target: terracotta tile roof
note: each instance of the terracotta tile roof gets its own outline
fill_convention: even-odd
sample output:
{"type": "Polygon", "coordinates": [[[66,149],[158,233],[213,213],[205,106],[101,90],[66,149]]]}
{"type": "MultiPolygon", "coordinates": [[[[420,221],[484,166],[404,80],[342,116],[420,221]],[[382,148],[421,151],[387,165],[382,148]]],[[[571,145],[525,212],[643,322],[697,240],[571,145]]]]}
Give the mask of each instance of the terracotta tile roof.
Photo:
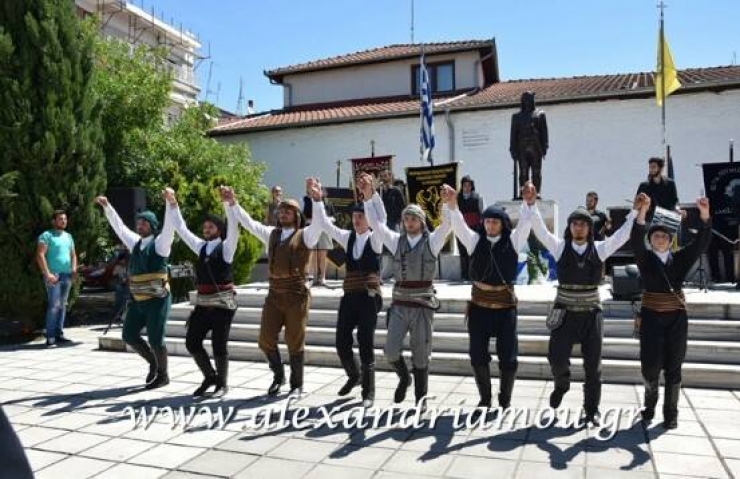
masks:
{"type": "MultiPolygon", "coordinates": [[[[396,44],[353,53],[274,69],[264,72],[270,79],[280,82],[285,75],[343,67],[362,64],[375,63],[406,58],[418,57],[421,53],[421,44],[396,44]]],[[[467,40],[463,41],[424,44],[424,51],[427,55],[493,48],[493,40],[467,40]]]]}
{"type": "MultiPolygon", "coordinates": [[[[435,105],[444,102],[436,110],[447,107],[452,111],[483,109],[509,108],[518,106],[522,92],[535,91],[538,104],[590,101],[618,98],[646,98],[654,95],[653,73],[640,73],[506,81],[490,85],[474,93],[435,99],[435,105]]],[[[419,98],[405,97],[367,99],[348,102],[318,104],[280,110],[222,122],[210,131],[213,136],[245,132],[336,123],[419,115],[419,98]]],[[[740,66],[719,67],[683,70],[678,73],[683,86],[674,95],[695,91],[740,88],[740,66]]]]}

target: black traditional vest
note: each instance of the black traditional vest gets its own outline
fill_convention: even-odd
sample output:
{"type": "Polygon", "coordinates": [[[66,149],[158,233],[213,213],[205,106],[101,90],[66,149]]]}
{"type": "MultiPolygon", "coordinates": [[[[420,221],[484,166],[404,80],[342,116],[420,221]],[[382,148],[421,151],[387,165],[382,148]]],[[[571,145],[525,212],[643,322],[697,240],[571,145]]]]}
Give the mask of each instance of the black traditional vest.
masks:
{"type": "Polygon", "coordinates": [[[197,285],[211,286],[215,283],[217,285],[223,285],[233,283],[234,279],[232,264],[225,261],[223,257],[223,241],[213,249],[209,256],[206,252],[207,244],[202,247],[196,267],[196,279],[197,285]]]}
{"type": "Polygon", "coordinates": [[[567,239],[561,256],[557,263],[557,273],[559,283],[563,285],[599,285],[602,275],[602,262],[597,253],[594,243],[590,242],[582,257],[573,249],[571,240],[567,239]]]}
{"type": "Polygon", "coordinates": [[[494,245],[487,239],[483,231],[472,255],[472,260],[470,266],[470,276],[471,280],[481,282],[492,285],[514,284],[517,274],[518,254],[514,249],[510,240],[508,237],[503,237],[494,245]]]}
{"type": "Polygon", "coordinates": [[[359,259],[355,259],[353,253],[357,235],[355,231],[352,231],[349,237],[347,245],[347,256],[346,265],[347,271],[379,272],[380,268],[380,255],[379,255],[373,251],[370,238],[366,242],[362,254],[359,259]]]}

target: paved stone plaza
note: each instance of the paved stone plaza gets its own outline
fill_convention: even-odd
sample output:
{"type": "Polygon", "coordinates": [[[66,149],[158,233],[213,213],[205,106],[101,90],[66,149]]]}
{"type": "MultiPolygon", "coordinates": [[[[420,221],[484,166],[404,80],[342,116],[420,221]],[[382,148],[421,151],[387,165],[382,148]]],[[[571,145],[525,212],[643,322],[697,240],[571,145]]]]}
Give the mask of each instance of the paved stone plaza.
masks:
{"type": "MultiPolygon", "coordinates": [[[[341,420],[359,405],[359,390],[346,401],[335,396],[344,379],[340,369],[306,366],[306,394],[293,408],[305,407],[309,414],[303,425],[323,423],[318,407],[336,408],[337,427],[311,427],[262,430],[252,429],[254,413],[269,407],[280,409],[287,401],[285,394],[272,403],[263,395],[272,378],[264,363],[231,362],[231,392],[225,399],[194,402],[190,394],[202,378],[190,358],[171,357],[171,384],[162,390],[144,391],[140,387],[146,370],[140,357],[132,354],[97,351],[99,328],[72,328],[66,333],[79,344],[48,349],[40,342],[0,349],[0,402],[19,435],[38,478],[102,478],[309,477],[313,478],[426,477],[571,477],[575,478],[740,477],[740,391],[684,389],[680,404],[680,429],[667,433],[658,425],[661,415],[647,431],[639,422],[634,425],[621,422],[616,436],[609,442],[598,441],[588,429],[528,427],[521,418],[514,427],[490,430],[456,428],[453,414],[441,415],[432,429],[427,421],[419,427],[345,428],[341,420]],[[152,408],[206,406],[212,411],[233,409],[235,415],[223,426],[207,427],[205,415],[197,415],[188,428],[171,425],[170,416],[160,413],[148,428],[133,426],[127,406],[152,408]]],[[[432,376],[430,380],[431,409],[477,404],[476,390],[472,377],[432,376]]],[[[552,385],[545,381],[521,380],[515,385],[513,405],[535,411],[545,406],[552,385]]],[[[602,410],[639,408],[641,386],[606,384],[603,391],[602,410]]],[[[395,381],[393,373],[381,372],[377,378],[377,407],[389,406],[395,381]]],[[[580,385],[575,384],[564,401],[564,407],[579,408],[581,399],[580,385]]],[[[404,406],[412,407],[409,397],[404,406]]]]}

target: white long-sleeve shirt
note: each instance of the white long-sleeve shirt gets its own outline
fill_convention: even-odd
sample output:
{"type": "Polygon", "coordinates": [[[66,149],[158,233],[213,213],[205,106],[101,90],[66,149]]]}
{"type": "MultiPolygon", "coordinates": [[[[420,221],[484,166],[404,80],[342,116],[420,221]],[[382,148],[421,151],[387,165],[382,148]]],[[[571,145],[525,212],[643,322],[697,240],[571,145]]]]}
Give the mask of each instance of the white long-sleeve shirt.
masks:
{"type": "MultiPolygon", "coordinates": [[[[386,214],[382,199],[379,194],[375,193],[372,198],[364,202],[365,213],[369,223],[375,234],[379,235],[386,247],[390,250],[392,254],[396,253],[401,234],[389,229],[384,221],[379,218],[385,218],[386,214]]],[[[430,248],[433,255],[437,256],[445,244],[447,237],[451,231],[450,216],[449,209],[445,203],[442,208],[442,221],[438,228],[430,233],[429,240],[430,248]]],[[[421,239],[423,235],[419,234],[414,236],[407,235],[407,240],[410,248],[413,248],[421,239]]]]}
{"type": "MultiPolygon", "coordinates": [[[[239,205],[235,204],[234,206],[229,206],[226,211],[231,210],[235,219],[246,229],[258,239],[266,246],[269,246],[269,239],[272,232],[276,227],[265,225],[256,221],[239,205]]],[[[311,224],[303,229],[303,239],[305,246],[311,249],[315,247],[318,242],[322,230],[319,224],[311,224]]],[[[294,233],[295,228],[283,228],[281,233],[280,242],[284,241],[294,233]]]]}
{"type": "MultiPolygon", "coordinates": [[[[596,251],[601,261],[605,261],[629,240],[631,229],[636,217],[636,211],[632,210],[628,215],[623,225],[611,236],[602,241],[595,241],[594,244],[596,251]]],[[[538,239],[553,255],[556,260],[560,259],[566,243],[564,239],[557,237],[548,231],[539,211],[536,205],[530,208],[529,215],[532,225],[532,229],[538,239]]],[[[572,246],[576,253],[580,255],[584,253],[588,247],[588,243],[578,244],[572,241],[572,246]]]]}
{"type": "Polygon", "coordinates": [[[174,239],[174,226],[172,218],[168,208],[165,208],[165,216],[162,228],[157,236],[151,235],[143,238],[139,235],[127,227],[111,204],[110,203],[104,208],[104,212],[109,223],[116,234],[124,245],[132,252],[140,240],[142,248],[148,245],[151,241],[155,241],[155,250],[158,255],[162,257],[169,257],[171,250],[171,246],[174,239]]]}
{"type": "Polygon", "coordinates": [[[357,233],[352,252],[348,251],[348,241],[353,231],[338,228],[325,213],[323,201],[319,202],[314,202],[313,208],[314,214],[314,223],[319,222],[323,230],[343,247],[348,254],[352,254],[352,257],[357,260],[362,256],[365,247],[368,240],[370,241],[372,250],[377,254],[382,254],[383,243],[381,237],[370,230],[361,234],[357,233]]]}
{"type": "MultiPolygon", "coordinates": [[[[182,216],[181,211],[177,205],[167,207],[172,210],[173,220],[175,230],[189,248],[198,256],[205,244],[206,250],[206,254],[210,255],[217,246],[222,243],[222,239],[220,237],[210,241],[201,238],[192,233],[187,226],[182,216]]],[[[234,217],[233,212],[225,202],[224,204],[227,214],[226,237],[223,243],[222,255],[225,262],[231,264],[233,260],[237,247],[238,241],[238,222],[234,217]]]]}
{"type": "MultiPolygon", "coordinates": [[[[481,237],[479,233],[472,229],[466,224],[463,216],[458,207],[450,210],[452,229],[459,240],[470,254],[474,251],[481,237]]],[[[510,241],[515,251],[519,252],[527,242],[528,237],[531,230],[531,222],[523,202],[520,212],[518,226],[510,233],[510,241]]],[[[493,237],[486,235],[486,239],[493,244],[497,243],[501,239],[501,235],[493,237]]]]}

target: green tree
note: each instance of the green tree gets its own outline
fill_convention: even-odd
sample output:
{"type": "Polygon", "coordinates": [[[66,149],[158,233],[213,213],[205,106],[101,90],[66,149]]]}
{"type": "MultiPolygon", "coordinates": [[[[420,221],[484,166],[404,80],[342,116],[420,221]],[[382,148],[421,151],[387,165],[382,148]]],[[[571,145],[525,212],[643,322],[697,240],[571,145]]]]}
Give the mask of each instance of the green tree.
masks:
{"type": "Polygon", "coordinates": [[[6,318],[23,319],[28,326],[39,326],[45,307],[45,290],[34,260],[37,235],[49,227],[52,210],[66,208],[70,221],[69,231],[74,235],[78,253],[88,249],[102,230],[102,223],[93,206],[93,195],[105,188],[105,175],[102,151],[102,135],[99,103],[91,87],[94,77],[93,40],[82,27],[74,12],[74,2],[55,0],[0,1],[0,175],[17,172],[15,181],[9,180],[16,196],[4,198],[0,203],[0,243],[3,249],[3,273],[0,277],[0,314],[6,318]]]}
{"type": "MultiPolygon", "coordinates": [[[[240,193],[241,203],[249,211],[261,214],[261,207],[267,196],[266,188],[261,184],[263,166],[251,161],[248,148],[244,145],[224,145],[207,136],[208,130],[214,126],[218,111],[212,105],[203,104],[185,109],[177,122],[169,128],[164,123],[165,110],[170,104],[169,96],[171,77],[165,67],[166,50],[139,46],[131,55],[128,45],[116,40],[99,39],[96,47],[98,72],[95,85],[98,95],[106,98],[103,105],[103,127],[105,131],[106,168],[110,186],[136,186],[146,189],[148,207],[161,215],[164,206],[160,194],[164,187],[171,186],[176,189],[181,207],[188,225],[197,233],[200,228],[200,221],[205,213],[224,214],[216,187],[225,184],[232,186],[240,193]]],[[[245,281],[262,247],[246,232],[242,231],[234,263],[236,281],[245,281]]],[[[178,240],[173,247],[171,264],[194,260],[195,256],[178,240]]]]}
{"type": "MultiPolygon", "coordinates": [[[[164,207],[160,193],[168,185],[176,190],[183,215],[190,228],[197,233],[200,229],[202,219],[206,213],[224,214],[218,191],[219,185],[230,185],[239,193],[240,204],[258,217],[262,213],[268,190],[260,183],[264,167],[251,161],[248,147],[243,144],[225,145],[207,136],[207,132],[215,123],[216,108],[208,103],[186,109],[171,130],[162,129],[157,132],[134,137],[139,139],[131,148],[135,164],[147,165],[146,158],[157,158],[158,172],[149,170],[141,174],[147,193],[147,203],[157,211],[162,211],[164,207]]],[[[262,249],[261,243],[245,231],[241,230],[239,245],[233,264],[236,282],[242,282],[246,280],[262,249]]],[[[195,256],[180,240],[173,245],[171,263],[195,260],[195,256]]]]}
{"type": "MultiPolygon", "coordinates": [[[[142,164],[137,164],[131,150],[149,133],[162,131],[164,112],[170,103],[169,95],[173,79],[166,69],[165,52],[164,48],[154,49],[146,45],[133,46],[123,41],[97,36],[95,43],[96,66],[98,71],[95,79],[94,88],[101,102],[105,140],[103,148],[109,187],[137,185],[146,179],[142,175],[155,174],[159,166],[156,161],[146,161],[142,164]]],[[[91,28],[98,28],[92,23],[91,28]]]]}

